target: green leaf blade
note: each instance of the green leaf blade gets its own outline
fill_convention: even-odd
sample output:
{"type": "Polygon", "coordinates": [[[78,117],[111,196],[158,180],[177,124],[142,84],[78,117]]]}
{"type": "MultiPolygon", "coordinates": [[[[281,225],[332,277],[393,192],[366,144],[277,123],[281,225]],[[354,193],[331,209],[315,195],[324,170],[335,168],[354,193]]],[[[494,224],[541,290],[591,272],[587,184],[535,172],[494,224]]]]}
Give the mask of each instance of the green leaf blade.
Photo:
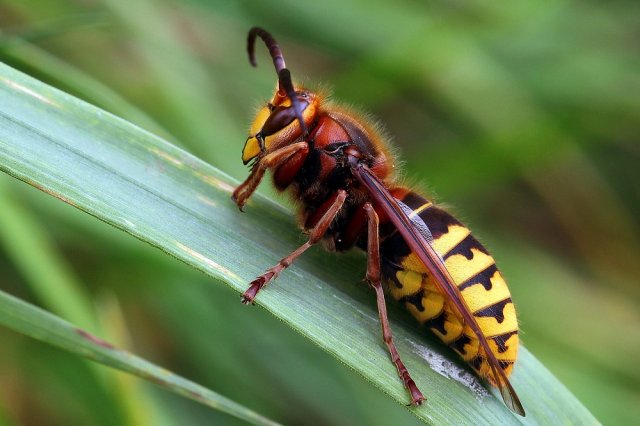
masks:
{"type": "Polygon", "coordinates": [[[179,394],[252,423],[262,425],[273,425],[277,424],[220,395],[131,354],[116,348],[108,343],[81,329],[74,327],[68,323],[56,317],[4,293],[0,291],[0,324],[21,333],[81,356],[132,374],[145,379],[179,394]]]}

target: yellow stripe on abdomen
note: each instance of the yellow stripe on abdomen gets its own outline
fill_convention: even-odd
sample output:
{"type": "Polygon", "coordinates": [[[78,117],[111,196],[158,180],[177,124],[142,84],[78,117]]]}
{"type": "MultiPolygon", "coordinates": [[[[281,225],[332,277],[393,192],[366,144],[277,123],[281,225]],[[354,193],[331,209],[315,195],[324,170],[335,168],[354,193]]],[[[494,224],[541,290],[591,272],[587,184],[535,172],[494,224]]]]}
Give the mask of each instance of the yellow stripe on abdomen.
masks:
{"type": "Polygon", "coordinates": [[[470,234],[470,230],[464,226],[456,225],[449,225],[447,233],[443,234],[438,238],[434,240],[433,245],[434,249],[442,256],[447,253],[454,248],[464,240],[470,234]]]}
{"type": "Polygon", "coordinates": [[[472,256],[469,260],[465,255],[458,254],[445,258],[445,265],[457,285],[459,285],[478,274],[490,266],[496,264],[492,257],[484,253],[475,247],[470,248],[472,256]]]}
{"type": "MultiPolygon", "coordinates": [[[[432,244],[435,250],[444,260],[445,264],[487,341],[491,350],[508,376],[516,359],[519,340],[516,314],[509,290],[502,275],[495,265],[495,261],[481,244],[474,238],[466,227],[440,208],[422,202],[416,210],[423,206],[419,215],[432,232],[434,239],[432,244]]],[[[395,270],[385,272],[391,295],[396,299],[402,301],[410,312],[420,323],[425,324],[442,340],[462,356],[479,374],[493,382],[489,366],[479,348],[479,341],[468,325],[464,324],[458,314],[429,276],[425,267],[416,255],[408,251],[406,245],[396,234],[389,242],[385,241],[382,248],[394,248],[405,249],[408,254],[394,257],[394,253],[386,253],[387,260],[392,260],[395,270]]]]}

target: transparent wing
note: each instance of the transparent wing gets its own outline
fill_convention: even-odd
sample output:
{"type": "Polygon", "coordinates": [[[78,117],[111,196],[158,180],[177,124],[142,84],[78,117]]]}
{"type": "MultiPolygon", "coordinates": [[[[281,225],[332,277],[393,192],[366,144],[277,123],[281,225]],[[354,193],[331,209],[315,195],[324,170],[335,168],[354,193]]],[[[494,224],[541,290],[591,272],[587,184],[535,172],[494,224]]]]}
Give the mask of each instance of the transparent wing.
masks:
{"type": "Polygon", "coordinates": [[[476,336],[489,365],[495,382],[500,391],[506,406],[515,413],[525,417],[525,412],[517,395],[489,346],[486,338],[445,265],[443,260],[434,249],[431,244],[433,238],[430,231],[421,219],[417,221],[410,208],[400,201],[394,198],[381,181],[364,164],[354,164],[351,171],[367,189],[379,208],[384,210],[413,253],[419,258],[444,294],[449,302],[457,311],[476,336]]]}

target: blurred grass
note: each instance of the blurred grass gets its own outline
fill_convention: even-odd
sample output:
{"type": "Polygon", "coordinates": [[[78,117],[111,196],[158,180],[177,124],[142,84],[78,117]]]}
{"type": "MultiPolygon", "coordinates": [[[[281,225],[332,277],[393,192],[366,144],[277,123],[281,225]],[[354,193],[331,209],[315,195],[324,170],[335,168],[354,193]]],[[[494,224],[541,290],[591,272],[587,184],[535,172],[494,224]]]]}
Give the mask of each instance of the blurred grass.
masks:
{"type": "Polygon", "coordinates": [[[5,251],[27,281],[32,290],[41,301],[44,306],[93,333],[97,331],[97,321],[93,314],[92,304],[86,290],[73,276],[65,262],[59,255],[39,221],[32,213],[21,206],[15,200],[13,195],[7,188],[6,178],[0,181],[0,197],[2,201],[2,208],[0,212],[0,241],[5,251]]]}
{"type": "MultiPolygon", "coordinates": [[[[507,276],[520,313],[524,342],[604,424],[628,424],[639,418],[640,380],[633,362],[640,354],[640,326],[638,278],[640,195],[639,150],[640,94],[637,2],[623,1],[604,4],[589,2],[490,4],[469,1],[437,5],[407,1],[393,2],[253,3],[144,1],[126,2],[128,9],[115,1],[76,3],[47,0],[5,0],[0,6],[0,60],[122,116],[150,130],[159,130],[201,157],[240,179],[245,175],[238,156],[254,104],[271,93],[275,77],[262,50],[258,72],[249,67],[244,53],[245,32],[256,23],[272,30],[281,43],[294,76],[306,82],[333,84],[335,97],[374,113],[385,124],[406,160],[407,178],[438,194],[488,243],[507,276]],[[328,20],[317,19],[329,10],[341,11],[328,20]]],[[[215,339],[231,338],[224,321],[247,325],[272,359],[256,361],[266,373],[255,383],[256,411],[298,423],[310,418],[283,401],[297,401],[296,407],[312,407],[320,424],[411,422],[412,418],[293,333],[258,310],[235,311],[236,295],[202,284],[201,295],[194,289],[206,279],[52,200],[15,182],[6,182],[6,190],[38,219],[93,300],[111,290],[121,305],[128,330],[140,346],[195,375],[213,375],[233,399],[236,380],[232,367],[206,372],[205,365],[233,366],[249,355],[241,344],[219,354],[189,331],[189,316],[198,314],[215,339]],[[319,387],[298,389],[288,382],[287,365],[296,364],[319,387]]],[[[81,418],[82,405],[99,404],[104,395],[87,393],[82,376],[51,373],[72,369],[77,362],[5,333],[0,351],[0,396],[8,418],[20,424],[34,421],[26,407],[50,414],[51,424],[72,423],[81,418]],[[36,391],[48,383],[60,390],[41,398],[36,391]]],[[[1,288],[28,300],[36,300],[20,262],[0,251],[1,288]]],[[[181,401],[151,393],[151,399],[172,408],[177,418],[194,424],[211,422],[211,415],[181,401]]]]}
{"type": "MultiPolygon", "coordinates": [[[[4,327],[67,351],[73,354],[142,378],[170,391],[214,409],[234,416],[251,424],[273,426],[278,424],[210,390],[119,348],[49,313],[0,291],[0,323],[4,327]]],[[[127,420],[136,424],[158,423],[151,412],[144,410],[144,396],[136,394],[116,395],[116,398],[126,399],[130,412],[127,420]]],[[[119,421],[113,416],[118,414],[110,410],[108,415],[96,415],[95,417],[107,420],[116,424],[126,424],[125,417],[119,421]]],[[[118,383],[121,388],[109,389],[115,393],[122,390],[133,389],[132,382],[122,380],[118,383]]],[[[97,369],[97,364],[91,364],[92,368],[97,369]]]]}

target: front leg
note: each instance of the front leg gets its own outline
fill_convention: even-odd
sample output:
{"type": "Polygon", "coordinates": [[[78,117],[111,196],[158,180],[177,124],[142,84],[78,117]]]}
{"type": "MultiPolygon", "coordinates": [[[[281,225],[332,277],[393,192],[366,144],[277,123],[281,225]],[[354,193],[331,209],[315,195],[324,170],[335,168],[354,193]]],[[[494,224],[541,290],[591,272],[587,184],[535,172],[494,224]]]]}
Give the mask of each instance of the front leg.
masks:
{"type": "Polygon", "coordinates": [[[241,211],[249,198],[257,188],[265,173],[268,169],[276,167],[280,165],[300,150],[308,150],[308,146],[307,142],[302,141],[278,149],[258,159],[257,163],[253,167],[250,174],[246,180],[236,188],[232,195],[232,199],[237,205],[241,211]]]}

